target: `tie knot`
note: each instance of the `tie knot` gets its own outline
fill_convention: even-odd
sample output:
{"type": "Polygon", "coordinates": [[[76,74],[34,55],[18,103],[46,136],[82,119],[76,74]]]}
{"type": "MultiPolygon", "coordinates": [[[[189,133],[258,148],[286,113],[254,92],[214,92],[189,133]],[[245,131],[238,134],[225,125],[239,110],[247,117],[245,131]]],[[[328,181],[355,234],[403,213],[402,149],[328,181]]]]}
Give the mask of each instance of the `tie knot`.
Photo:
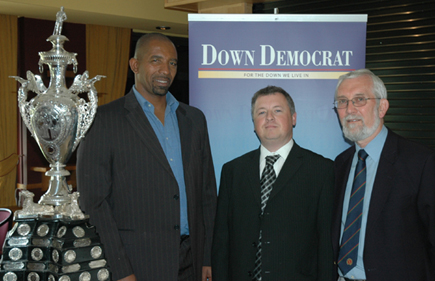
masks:
{"type": "Polygon", "coordinates": [[[363,161],[365,161],[365,159],[366,159],[368,155],[365,151],[366,150],[362,149],[360,151],[359,149],[358,155],[359,159],[363,161]]]}
{"type": "Polygon", "coordinates": [[[280,155],[278,154],[276,155],[274,155],[266,156],[266,165],[274,165],[275,162],[279,159],[280,155]]]}

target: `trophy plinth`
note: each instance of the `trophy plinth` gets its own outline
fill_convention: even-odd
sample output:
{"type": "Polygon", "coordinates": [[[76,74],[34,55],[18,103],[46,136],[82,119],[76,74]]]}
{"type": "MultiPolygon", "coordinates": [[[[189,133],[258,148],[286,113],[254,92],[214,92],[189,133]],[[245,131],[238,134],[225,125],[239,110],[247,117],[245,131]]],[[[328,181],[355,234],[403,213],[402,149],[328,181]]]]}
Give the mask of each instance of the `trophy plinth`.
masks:
{"type": "Polygon", "coordinates": [[[84,214],[79,207],[79,192],[73,192],[71,187],[67,184],[66,178],[70,173],[64,168],[71,155],[90,126],[96,113],[98,98],[94,83],[105,76],[98,75],[90,80],[87,71],[75,77],[73,83],[69,89],[65,86],[65,73],[68,66],[72,64],[74,73],[77,71],[76,53],[67,52],[62,45],[69,39],[61,34],[62,24],[66,17],[63,6],[56,16],[55,32],[46,40],[51,42],[53,47],[50,51],[40,52],[39,69],[41,73],[44,69],[44,64],[48,65],[50,76],[50,85],[46,88],[40,76],[27,71],[27,79],[12,76],[22,84],[18,91],[18,103],[20,112],[24,122],[34,138],[51,168],[45,175],[50,177],[48,190],[36,204],[33,200],[34,194],[27,190],[21,190],[20,197],[23,208],[14,213],[14,228],[8,233],[3,248],[3,255],[0,261],[0,280],[9,281],[28,280],[70,281],[75,280],[94,280],[105,281],[110,280],[110,273],[104,255],[104,248],[94,227],[89,224],[89,216],[84,214]],[[36,96],[27,102],[28,91],[36,92],[36,96]],[[87,93],[88,102],[77,95],[81,93],[87,93]]]}

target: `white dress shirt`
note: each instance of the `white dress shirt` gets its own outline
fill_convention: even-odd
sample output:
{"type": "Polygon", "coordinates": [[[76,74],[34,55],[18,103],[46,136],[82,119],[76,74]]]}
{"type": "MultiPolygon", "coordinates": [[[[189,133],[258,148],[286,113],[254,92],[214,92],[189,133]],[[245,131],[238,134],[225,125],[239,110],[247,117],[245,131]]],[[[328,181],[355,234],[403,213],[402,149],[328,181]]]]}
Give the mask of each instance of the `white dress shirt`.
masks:
{"type": "Polygon", "coordinates": [[[266,164],[266,156],[276,155],[279,154],[280,156],[276,162],[274,164],[274,168],[276,176],[277,178],[292,148],[294,143],[293,139],[290,140],[290,141],[275,152],[271,152],[266,148],[262,145],[261,144],[260,151],[260,178],[261,180],[261,176],[266,164]]]}

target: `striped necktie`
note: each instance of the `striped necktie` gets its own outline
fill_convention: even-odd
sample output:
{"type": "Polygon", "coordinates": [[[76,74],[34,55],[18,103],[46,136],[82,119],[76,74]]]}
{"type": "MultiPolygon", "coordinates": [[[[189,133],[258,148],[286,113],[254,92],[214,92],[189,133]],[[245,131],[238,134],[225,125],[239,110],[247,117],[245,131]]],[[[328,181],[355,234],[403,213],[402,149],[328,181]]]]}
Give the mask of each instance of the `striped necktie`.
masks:
{"type": "MultiPolygon", "coordinates": [[[[266,165],[263,171],[262,176],[260,181],[261,189],[261,215],[263,214],[272,189],[272,187],[276,179],[275,171],[273,166],[280,156],[281,155],[275,155],[271,156],[266,156],[266,165]]],[[[257,246],[257,250],[253,277],[253,280],[261,280],[261,270],[262,260],[261,262],[262,255],[261,244],[262,236],[262,232],[260,229],[259,240],[257,246]]]]}
{"type": "Polygon", "coordinates": [[[355,175],[349,202],[349,206],[341,243],[338,260],[338,265],[343,275],[345,275],[356,266],[357,259],[361,225],[364,198],[366,183],[366,165],[365,161],[368,155],[362,148],[358,153],[358,160],[355,171],[355,175]]]}

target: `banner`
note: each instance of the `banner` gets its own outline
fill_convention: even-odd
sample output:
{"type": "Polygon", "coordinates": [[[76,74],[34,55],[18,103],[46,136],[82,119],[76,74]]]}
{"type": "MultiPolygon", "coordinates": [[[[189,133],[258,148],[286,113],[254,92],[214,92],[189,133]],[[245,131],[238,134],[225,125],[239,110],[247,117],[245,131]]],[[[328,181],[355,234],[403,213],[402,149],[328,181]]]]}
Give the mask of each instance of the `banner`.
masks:
{"type": "Polygon", "coordinates": [[[269,85],[279,86],[288,92],[296,103],[297,123],[293,131],[293,138],[300,146],[332,159],[349,146],[343,137],[337,116],[333,108],[334,94],[338,77],[347,72],[365,67],[366,27],[367,15],[328,15],[202,14],[189,14],[189,71],[190,105],[197,107],[206,114],[217,180],[219,183],[221,169],[223,164],[243,154],[259,147],[260,143],[254,132],[254,127],[251,116],[251,99],[255,92],[269,85]]]}

